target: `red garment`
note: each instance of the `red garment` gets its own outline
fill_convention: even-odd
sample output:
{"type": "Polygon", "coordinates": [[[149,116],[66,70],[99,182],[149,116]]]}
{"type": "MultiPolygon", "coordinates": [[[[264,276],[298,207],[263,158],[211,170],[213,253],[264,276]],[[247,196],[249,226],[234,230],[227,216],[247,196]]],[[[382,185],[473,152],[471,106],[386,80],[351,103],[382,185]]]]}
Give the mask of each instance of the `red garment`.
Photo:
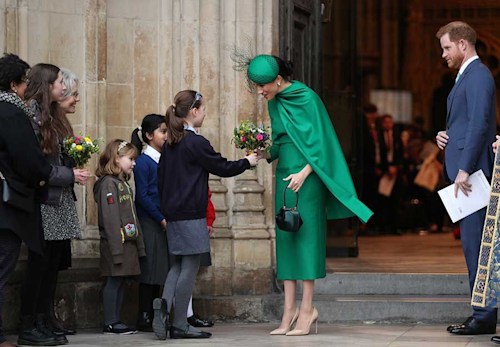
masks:
{"type": "Polygon", "coordinates": [[[212,193],[209,188],[208,191],[208,203],[206,213],[207,226],[208,226],[212,227],[214,222],[216,218],[215,208],[211,200],[211,197],[212,193]]]}

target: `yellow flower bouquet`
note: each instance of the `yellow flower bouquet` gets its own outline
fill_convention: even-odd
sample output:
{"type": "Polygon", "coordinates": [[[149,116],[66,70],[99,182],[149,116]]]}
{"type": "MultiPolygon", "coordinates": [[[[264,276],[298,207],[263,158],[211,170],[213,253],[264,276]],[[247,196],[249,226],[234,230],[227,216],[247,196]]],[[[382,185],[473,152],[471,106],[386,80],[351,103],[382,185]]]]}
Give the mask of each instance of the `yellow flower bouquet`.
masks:
{"type": "Polygon", "coordinates": [[[70,136],[65,139],[63,143],[64,151],[69,157],[73,159],[75,163],[77,168],[82,168],[86,165],[92,154],[99,152],[99,147],[97,138],[93,140],[87,136],[70,136]]]}

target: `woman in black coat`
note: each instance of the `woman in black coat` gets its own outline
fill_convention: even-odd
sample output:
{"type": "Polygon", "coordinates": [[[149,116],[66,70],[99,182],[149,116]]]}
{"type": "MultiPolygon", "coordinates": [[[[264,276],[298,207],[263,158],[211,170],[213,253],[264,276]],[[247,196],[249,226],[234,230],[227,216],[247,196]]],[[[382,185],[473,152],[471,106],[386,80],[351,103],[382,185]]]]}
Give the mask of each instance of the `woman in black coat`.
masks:
{"type": "Polygon", "coordinates": [[[58,344],[64,344],[68,342],[65,336],[68,330],[60,330],[53,326],[48,318],[57,282],[57,275],[63,258],[67,264],[70,254],[68,241],[73,238],[79,238],[81,234],[74,198],[72,185],[76,182],[84,185],[89,175],[89,171],[74,168],[70,158],[65,155],[62,150],[62,144],[65,138],[73,135],[73,130],[65,114],[61,109],[58,102],[63,100],[66,89],[63,83],[62,73],[58,67],[51,64],[40,63],[33,66],[28,75],[29,81],[25,93],[25,98],[34,115],[31,120],[33,129],[39,140],[40,147],[50,164],[59,170],[57,176],[51,177],[48,182],[41,206],[41,216],[45,242],[42,256],[33,252],[28,252],[27,271],[21,290],[21,312],[23,327],[19,337],[20,344],[32,344],[37,341],[30,336],[29,330],[36,329],[46,336],[55,338],[58,344]],[[25,322],[32,321],[31,316],[35,316],[35,324],[31,326],[25,322]]]}
{"type": "MultiPolygon", "coordinates": [[[[39,146],[28,118],[29,110],[22,100],[27,84],[26,74],[30,66],[14,54],[6,54],[0,60],[0,198],[0,252],[0,347],[10,347],[15,346],[6,340],[2,330],[1,314],[4,297],[4,289],[8,278],[15,266],[19,255],[22,240],[31,251],[40,253],[43,237],[40,220],[40,204],[35,198],[36,189],[43,187],[51,174],[52,167],[45,159],[39,146]],[[10,187],[11,197],[15,195],[14,189],[23,191],[21,205],[4,198],[5,192],[5,179],[10,187]]],[[[46,339],[46,343],[53,342],[46,339]]]]}

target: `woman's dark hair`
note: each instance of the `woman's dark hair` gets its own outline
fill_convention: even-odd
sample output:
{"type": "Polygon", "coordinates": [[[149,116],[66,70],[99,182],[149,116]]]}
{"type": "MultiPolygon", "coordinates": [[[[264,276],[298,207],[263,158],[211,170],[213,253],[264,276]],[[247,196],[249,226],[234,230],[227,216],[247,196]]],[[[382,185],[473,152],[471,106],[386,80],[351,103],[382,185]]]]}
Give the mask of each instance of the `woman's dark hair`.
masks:
{"type": "Polygon", "coordinates": [[[293,63],[290,61],[285,61],[277,56],[273,56],[277,62],[279,67],[279,75],[287,81],[290,81],[291,77],[293,74],[293,63]]]}
{"type": "Polygon", "coordinates": [[[143,144],[149,144],[149,139],[147,138],[147,134],[152,135],[156,129],[160,127],[162,123],[166,123],[165,117],[161,115],[157,114],[147,114],[143,119],[141,123],[141,127],[133,130],[131,137],[131,142],[135,147],[139,149],[139,152],[143,148],[143,144]],[[139,137],[139,131],[141,131],[141,137],[139,137]]]}
{"type": "Polygon", "coordinates": [[[3,57],[0,58],[0,91],[10,91],[12,82],[19,84],[26,80],[26,73],[30,68],[29,64],[24,61],[14,54],[5,53],[3,57]]]}
{"type": "Polygon", "coordinates": [[[174,98],[174,103],[168,107],[165,118],[167,127],[167,139],[166,141],[170,147],[181,141],[184,136],[184,128],[185,120],[184,120],[189,113],[191,109],[198,108],[200,107],[203,101],[202,95],[198,92],[191,90],[184,90],[177,93],[174,98]]]}
{"type": "Polygon", "coordinates": [[[40,130],[42,138],[41,143],[42,151],[46,154],[53,154],[58,152],[59,148],[59,141],[63,140],[65,137],[74,135],[72,127],[64,113],[60,108],[58,102],[50,100],[50,85],[56,81],[60,70],[56,65],[41,63],[33,66],[28,75],[29,82],[25,94],[25,99],[29,101],[34,100],[37,102],[41,110],[41,123],[40,130]]]}

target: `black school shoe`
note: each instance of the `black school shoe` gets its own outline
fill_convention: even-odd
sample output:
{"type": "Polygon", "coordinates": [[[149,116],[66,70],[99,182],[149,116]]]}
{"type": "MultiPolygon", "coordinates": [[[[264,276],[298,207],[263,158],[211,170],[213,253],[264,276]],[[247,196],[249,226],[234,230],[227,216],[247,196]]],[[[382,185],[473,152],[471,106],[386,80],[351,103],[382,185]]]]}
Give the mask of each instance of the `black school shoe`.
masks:
{"type": "Polygon", "coordinates": [[[187,318],[188,323],[192,326],[196,327],[200,327],[204,328],[211,327],[214,325],[214,322],[202,318],[195,314],[191,315],[193,316],[187,318]]]}
{"type": "Polygon", "coordinates": [[[190,329],[190,328],[189,324],[186,329],[182,330],[173,326],[170,327],[170,338],[173,339],[190,339],[205,338],[209,338],[213,335],[211,333],[197,330],[190,329]]]}
{"type": "Polygon", "coordinates": [[[153,300],[153,305],[154,315],[152,323],[152,327],[155,334],[157,338],[161,340],[165,340],[167,336],[168,324],[168,315],[166,301],[161,298],[157,298],[153,300]]]}
{"type": "Polygon", "coordinates": [[[117,322],[103,326],[103,333],[106,334],[125,335],[136,334],[137,330],[129,328],[128,326],[121,322],[117,322]]]}
{"type": "Polygon", "coordinates": [[[55,338],[57,337],[51,334],[50,336],[45,334],[38,329],[35,323],[35,318],[32,316],[23,316],[22,319],[20,332],[18,338],[17,345],[43,346],[55,346],[63,344],[55,338]]]}

